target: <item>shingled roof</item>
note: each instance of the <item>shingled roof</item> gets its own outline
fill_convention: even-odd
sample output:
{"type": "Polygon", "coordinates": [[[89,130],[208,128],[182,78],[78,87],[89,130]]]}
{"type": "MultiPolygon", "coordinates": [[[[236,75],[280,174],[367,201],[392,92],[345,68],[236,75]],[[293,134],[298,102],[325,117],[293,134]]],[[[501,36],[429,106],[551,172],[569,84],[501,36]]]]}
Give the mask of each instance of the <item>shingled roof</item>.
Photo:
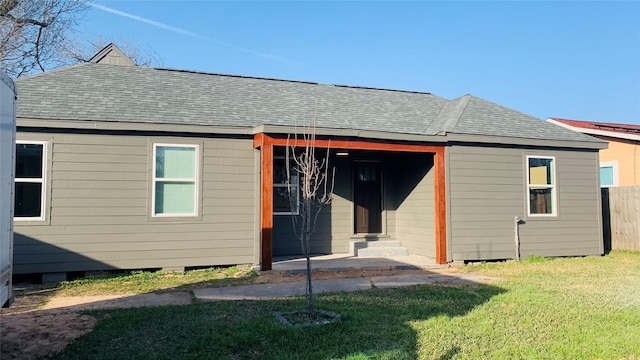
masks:
{"type": "Polygon", "coordinates": [[[262,125],[277,125],[290,126],[315,116],[318,128],[363,130],[401,134],[434,135],[461,134],[564,141],[595,142],[599,140],[555,125],[471,95],[451,100],[427,93],[322,84],[307,82],[226,75],[155,68],[86,63],[15,80],[18,93],[17,117],[28,119],[94,121],[137,123],[178,124],[243,127],[254,127],[262,125]]]}

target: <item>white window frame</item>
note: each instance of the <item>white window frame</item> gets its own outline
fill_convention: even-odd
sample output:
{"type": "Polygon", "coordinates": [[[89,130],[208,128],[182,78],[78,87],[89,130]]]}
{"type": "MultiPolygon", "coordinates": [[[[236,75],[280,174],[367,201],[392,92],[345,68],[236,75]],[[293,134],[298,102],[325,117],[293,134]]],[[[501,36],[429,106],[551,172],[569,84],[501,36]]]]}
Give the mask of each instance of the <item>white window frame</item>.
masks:
{"type": "Polygon", "coordinates": [[[539,217],[544,218],[557,217],[558,212],[557,177],[557,165],[555,156],[535,155],[527,155],[525,164],[527,192],[526,195],[526,205],[528,217],[539,217]],[[552,159],[552,184],[548,185],[531,184],[530,173],[530,159],[552,159]],[[530,198],[532,189],[551,189],[552,212],[548,214],[541,214],[531,213],[531,209],[530,198]]]}
{"type": "MultiPolygon", "coordinates": [[[[47,158],[48,160],[47,149],[48,143],[45,141],[16,140],[16,145],[22,144],[37,145],[42,145],[42,177],[38,179],[32,178],[14,178],[14,186],[18,183],[41,183],[41,192],[40,217],[16,217],[14,214],[14,221],[18,222],[25,221],[41,221],[45,220],[46,199],[47,169],[47,158]]],[[[18,154],[16,149],[16,163],[18,154]]]]}
{"type": "Polygon", "coordinates": [[[601,167],[612,167],[613,173],[613,184],[611,185],[602,185],[601,182],[601,178],[600,181],[600,186],[603,187],[614,187],[619,186],[619,181],[618,162],[619,161],[615,160],[614,161],[610,161],[600,162],[599,167],[599,172],[601,167]]]}
{"type": "MultiPolygon", "coordinates": [[[[296,206],[295,211],[282,212],[278,212],[274,211],[272,215],[299,215],[299,210],[300,194],[299,183],[300,185],[299,173],[296,177],[296,184],[283,183],[285,184],[277,183],[273,182],[273,188],[291,188],[291,189],[295,188],[296,200],[296,206]]],[[[276,160],[285,160],[285,167],[286,165],[286,156],[274,156],[274,165],[276,160]]],[[[272,193],[275,194],[275,192],[272,193]]]]}
{"type": "Polygon", "coordinates": [[[153,143],[152,176],[152,194],[151,213],[152,217],[160,218],[177,217],[198,217],[199,202],[198,200],[199,194],[199,170],[200,164],[199,157],[200,146],[196,144],[185,144],[163,143],[153,143]],[[167,182],[194,182],[194,208],[192,213],[171,213],[173,214],[156,213],[156,185],[158,181],[167,182]],[[170,147],[195,148],[194,158],[195,163],[194,170],[194,178],[156,178],[157,147],[170,147]]]}

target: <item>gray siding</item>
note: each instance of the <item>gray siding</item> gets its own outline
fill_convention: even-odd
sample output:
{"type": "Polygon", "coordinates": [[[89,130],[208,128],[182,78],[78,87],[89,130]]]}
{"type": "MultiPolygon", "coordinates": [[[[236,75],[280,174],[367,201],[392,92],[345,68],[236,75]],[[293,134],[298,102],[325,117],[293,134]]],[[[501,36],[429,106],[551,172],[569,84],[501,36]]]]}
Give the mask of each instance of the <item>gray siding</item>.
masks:
{"type": "MultiPolygon", "coordinates": [[[[349,249],[349,240],[353,234],[351,162],[348,158],[337,158],[331,159],[331,166],[336,168],[333,201],[321,210],[316,227],[316,230],[312,237],[311,246],[312,253],[346,253],[349,249]]],[[[291,215],[274,215],[274,225],[273,250],[274,256],[291,255],[298,255],[302,253],[301,246],[293,231],[291,215]]]]}
{"type": "Polygon", "coordinates": [[[432,159],[426,159],[421,161],[414,161],[411,165],[409,174],[403,185],[412,189],[404,199],[399,199],[396,215],[397,223],[397,229],[396,234],[402,245],[408,249],[410,253],[427,257],[435,258],[435,236],[434,171],[432,165],[432,159]],[[409,183],[413,179],[413,184],[409,183]]]}
{"type": "Polygon", "coordinates": [[[335,178],[333,196],[331,204],[324,208],[319,216],[316,228],[316,235],[312,244],[314,244],[313,251],[319,253],[344,253],[348,252],[349,240],[353,233],[352,179],[351,174],[351,163],[348,159],[342,158],[332,158],[331,162],[335,169],[335,178]]]}
{"type": "Polygon", "coordinates": [[[51,148],[49,173],[50,191],[45,194],[49,204],[45,215],[47,220],[40,222],[15,222],[14,268],[16,273],[54,272],[117,269],[154,268],[180,266],[203,266],[254,263],[256,255],[256,220],[254,195],[257,188],[255,158],[257,153],[253,148],[251,139],[172,137],[126,135],[47,134],[18,132],[18,140],[47,140],[51,148]],[[152,142],[200,145],[200,180],[199,216],[192,218],[154,218],[150,216],[152,142]]]}
{"type": "Polygon", "coordinates": [[[553,256],[593,255],[602,254],[602,240],[598,175],[598,153],[594,151],[546,150],[531,150],[511,148],[453,146],[448,149],[448,194],[449,252],[452,260],[506,259],[515,257],[514,217],[519,216],[526,222],[520,226],[521,256],[526,257],[530,255],[553,256]],[[550,218],[527,217],[528,197],[526,187],[526,155],[556,156],[558,207],[558,216],[550,218]]]}
{"type": "MultiPolygon", "coordinates": [[[[312,253],[345,253],[349,251],[349,241],[364,239],[354,235],[353,196],[353,182],[352,175],[353,163],[359,161],[379,161],[382,167],[384,192],[382,222],[383,233],[379,240],[400,240],[412,253],[430,257],[434,256],[435,239],[434,230],[434,199],[433,154],[366,152],[351,151],[349,157],[334,157],[331,162],[336,169],[336,175],[333,202],[322,210],[312,242],[312,253]]],[[[291,218],[285,215],[275,215],[274,220],[274,256],[301,254],[300,245],[292,231],[291,218]]]]}

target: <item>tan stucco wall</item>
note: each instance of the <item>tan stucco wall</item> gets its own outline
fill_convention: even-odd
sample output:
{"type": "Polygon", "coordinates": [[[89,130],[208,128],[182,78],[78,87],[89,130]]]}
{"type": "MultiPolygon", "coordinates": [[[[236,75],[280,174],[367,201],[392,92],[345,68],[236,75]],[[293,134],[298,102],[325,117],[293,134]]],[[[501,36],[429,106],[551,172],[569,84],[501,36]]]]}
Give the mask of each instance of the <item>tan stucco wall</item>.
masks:
{"type": "Polygon", "coordinates": [[[623,186],[640,185],[640,142],[631,140],[619,139],[600,136],[595,136],[603,140],[608,141],[609,145],[607,149],[600,150],[600,163],[615,161],[618,161],[618,174],[619,186],[623,186]]]}

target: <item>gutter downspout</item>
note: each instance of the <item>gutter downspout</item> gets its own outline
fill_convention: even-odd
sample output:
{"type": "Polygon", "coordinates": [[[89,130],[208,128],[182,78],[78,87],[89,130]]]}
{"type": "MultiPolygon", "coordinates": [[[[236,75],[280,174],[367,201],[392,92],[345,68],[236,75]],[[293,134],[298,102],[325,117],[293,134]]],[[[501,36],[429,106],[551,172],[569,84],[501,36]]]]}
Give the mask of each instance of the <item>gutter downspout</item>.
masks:
{"type": "Polygon", "coordinates": [[[522,221],[520,217],[515,215],[514,220],[514,230],[515,250],[515,256],[514,260],[519,262],[520,258],[520,247],[519,230],[519,226],[522,221]]]}

